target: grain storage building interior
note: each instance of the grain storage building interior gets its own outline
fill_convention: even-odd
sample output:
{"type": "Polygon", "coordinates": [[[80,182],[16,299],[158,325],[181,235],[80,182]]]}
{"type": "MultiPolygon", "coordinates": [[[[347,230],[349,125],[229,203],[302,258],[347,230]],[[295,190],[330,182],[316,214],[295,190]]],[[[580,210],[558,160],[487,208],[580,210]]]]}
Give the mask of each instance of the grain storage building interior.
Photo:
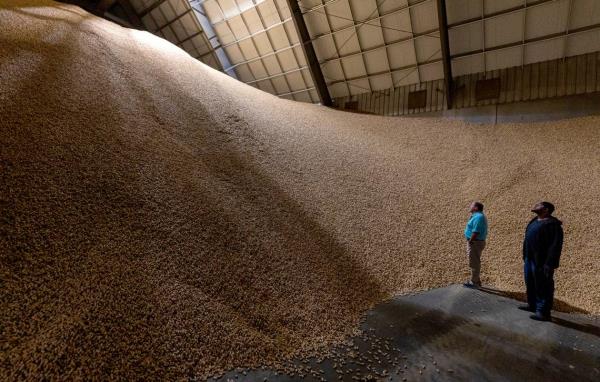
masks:
{"type": "Polygon", "coordinates": [[[333,380],[501,380],[600,380],[600,108],[600,1],[591,0],[233,0],[0,0],[0,380],[247,380],[252,381],[333,380]],[[535,321],[516,307],[525,301],[523,241],[534,203],[551,200],[565,232],[560,265],[554,272],[554,308],[550,322],[535,321]],[[482,288],[464,288],[471,272],[463,233],[472,201],[484,203],[490,231],[481,260],[482,288]]]}

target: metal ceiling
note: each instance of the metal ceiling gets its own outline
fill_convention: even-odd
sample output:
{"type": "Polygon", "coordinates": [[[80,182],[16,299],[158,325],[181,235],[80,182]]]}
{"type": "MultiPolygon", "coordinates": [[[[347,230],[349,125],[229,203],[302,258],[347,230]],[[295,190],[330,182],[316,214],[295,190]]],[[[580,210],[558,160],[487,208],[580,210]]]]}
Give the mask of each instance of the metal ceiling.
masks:
{"type": "Polygon", "coordinates": [[[220,42],[210,27],[210,23],[206,23],[202,13],[186,0],[130,0],[131,3],[147,30],[177,45],[186,51],[193,57],[218,70],[223,70],[227,61],[225,57],[219,56],[217,50],[220,46],[220,42]]]}
{"type": "Polygon", "coordinates": [[[448,2],[448,17],[452,63],[455,75],[487,71],[582,54],[600,50],[600,2],[596,0],[539,0],[535,1],[513,0],[457,0],[448,2]]]}
{"type": "Polygon", "coordinates": [[[248,84],[284,98],[315,103],[324,100],[323,90],[333,98],[382,91],[401,86],[416,84],[472,73],[478,73],[591,52],[600,51],[600,1],[590,0],[299,0],[233,0],[128,0],[147,29],[181,47],[199,60],[248,84]],[[294,20],[289,4],[301,11],[308,35],[300,39],[298,20],[294,20]],[[438,4],[445,4],[447,26],[438,16],[438,4]],[[307,49],[315,49],[312,57],[307,49]]]}
{"type": "Polygon", "coordinates": [[[319,98],[288,6],[286,0],[205,0],[200,4],[204,10],[222,44],[222,46],[231,63],[225,72],[234,72],[238,79],[253,86],[285,98],[308,102],[318,102],[319,98]]]}

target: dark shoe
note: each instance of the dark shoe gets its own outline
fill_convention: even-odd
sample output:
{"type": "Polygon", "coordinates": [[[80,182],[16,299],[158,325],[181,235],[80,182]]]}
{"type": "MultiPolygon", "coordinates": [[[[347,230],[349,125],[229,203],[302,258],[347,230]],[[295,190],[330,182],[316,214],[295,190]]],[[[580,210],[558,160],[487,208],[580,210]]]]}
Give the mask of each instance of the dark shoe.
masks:
{"type": "Polygon", "coordinates": [[[529,312],[535,312],[535,308],[532,307],[528,305],[522,305],[517,307],[519,308],[517,309],[529,312]]]}
{"type": "Polygon", "coordinates": [[[544,315],[540,313],[536,313],[536,314],[530,316],[531,319],[538,321],[549,321],[551,320],[551,316],[549,315],[544,315]]]}
{"type": "Polygon", "coordinates": [[[463,286],[468,288],[477,289],[481,287],[481,284],[475,284],[469,281],[469,282],[463,284],[463,286]]]}

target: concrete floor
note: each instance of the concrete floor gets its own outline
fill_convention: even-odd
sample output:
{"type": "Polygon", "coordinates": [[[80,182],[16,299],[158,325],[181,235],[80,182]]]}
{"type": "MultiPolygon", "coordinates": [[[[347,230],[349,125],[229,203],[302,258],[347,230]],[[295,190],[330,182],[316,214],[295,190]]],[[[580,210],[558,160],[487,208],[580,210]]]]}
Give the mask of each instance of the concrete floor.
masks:
{"type": "Polygon", "coordinates": [[[529,313],[516,309],[520,302],[504,297],[497,290],[472,290],[456,285],[408,296],[401,296],[377,306],[366,314],[362,327],[364,334],[352,339],[352,344],[332,350],[332,355],[323,360],[298,360],[291,364],[297,369],[293,373],[283,374],[268,370],[235,370],[224,375],[220,381],[354,381],[358,380],[427,381],[600,381],[600,320],[578,315],[553,312],[553,322],[540,323],[529,319],[529,313]]]}

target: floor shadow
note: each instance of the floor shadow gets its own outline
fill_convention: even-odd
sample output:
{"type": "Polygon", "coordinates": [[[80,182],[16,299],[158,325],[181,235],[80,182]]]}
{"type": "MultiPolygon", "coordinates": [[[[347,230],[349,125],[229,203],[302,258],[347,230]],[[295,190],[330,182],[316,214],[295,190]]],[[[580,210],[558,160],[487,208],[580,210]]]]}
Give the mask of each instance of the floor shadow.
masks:
{"type": "Polygon", "coordinates": [[[571,329],[581,332],[593,335],[600,338],[600,327],[588,324],[582,324],[575,322],[556,317],[552,317],[552,322],[557,325],[571,329]]]}
{"type": "MultiPolygon", "coordinates": [[[[525,302],[527,301],[525,292],[506,291],[487,287],[480,287],[479,290],[486,293],[509,298],[520,301],[525,302]]],[[[590,312],[586,310],[572,305],[564,301],[555,298],[553,305],[553,310],[560,312],[567,313],[571,313],[590,314],[590,312]]]]}

